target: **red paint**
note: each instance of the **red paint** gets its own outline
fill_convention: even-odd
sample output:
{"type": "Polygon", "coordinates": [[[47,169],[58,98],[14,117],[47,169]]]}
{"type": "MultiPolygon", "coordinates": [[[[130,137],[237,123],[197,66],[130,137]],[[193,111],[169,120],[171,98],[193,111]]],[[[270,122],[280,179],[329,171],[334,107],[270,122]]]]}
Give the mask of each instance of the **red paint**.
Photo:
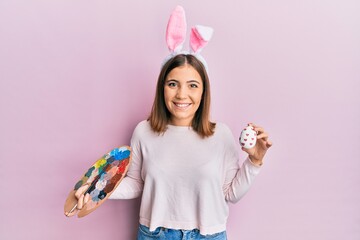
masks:
{"type": "Polygon", "coordinates": [[[123,160],[120,164],[117,172],[117,174],[124,173],[127,165],[129,164],[129,159],[127,159],[123,160]]]}

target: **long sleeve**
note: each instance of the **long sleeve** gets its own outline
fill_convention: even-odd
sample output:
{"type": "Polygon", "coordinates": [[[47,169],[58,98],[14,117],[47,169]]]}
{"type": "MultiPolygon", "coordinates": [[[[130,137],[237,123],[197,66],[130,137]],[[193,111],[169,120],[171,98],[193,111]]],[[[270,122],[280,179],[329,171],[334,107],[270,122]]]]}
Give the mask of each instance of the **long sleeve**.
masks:
{"type": "Polygon", "coordinates": [[[260,171],[261,167],[254,165],[248,157],[246,159],[243,163],[241,167],[239,167],[239,154],[237,149],[239,148],[233,139],[232,133],[228,129],[228,137],[224,140],[225,148],[225,154],[224,158],[225,164],[225,179],[223,187],[223,191],[225,196],[225,200],[234,203],[238,202],[248,191],[251,185],[260,171]]]}
{"type": "Polygon", "coordinates": [[[135,129],[131,141],[131,151],[132,161],[126,176],[115,190],[108,199],[132,199],[141,196],[143,189],[144,182],[141,176],[142,162],[142,157],[140,149],[140,143],[135,129]]]}

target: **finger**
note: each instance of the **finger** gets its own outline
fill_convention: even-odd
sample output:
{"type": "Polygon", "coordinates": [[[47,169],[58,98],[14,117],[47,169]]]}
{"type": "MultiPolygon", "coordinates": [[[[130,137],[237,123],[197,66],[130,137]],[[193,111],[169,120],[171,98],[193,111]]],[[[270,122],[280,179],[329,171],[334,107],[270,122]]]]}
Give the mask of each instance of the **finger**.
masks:
{"type": "Polygon", "coordinates": [[[65,216],[67,217],[71,217],[75,215],[77,215],[75,214],[79,211],[76,209],[73,210],[73,211],[69,213],[70,212],[65,212],[65,216]]]}
{"type": "Polygon", "coordinates": [[[81,195],[79,199],[78,200],[77,209],[80,210],[81,210],[84,204],[84,195],[81,195]]]}
{"type": "Polygon", "coordinates": [[[264,132],[263,128],[256,125],[252,123],[248,123],[248,126],[252,126],[254,131],[255,131],[256,135],[261,134],[259,133],[264,132]]]}
{"type": "Polygon", "coordinates": [[[252,126],[255,131],[258,132],[264,132],[264,129],[260,126],[257,125],[253,123],[248,123],[248,126],[252,126]]]}
{"type": "Polygon", "coordinates": [[[255,130],[258,135],[265,132],[265,131],[262,127],[256,126],[258,127],[254,127],[254,132],[255,130]]]}
{"type": "Polygon", "coordinates": [[[248,126],[254,126],[255,127],[257,125],[251,122],[249,124],[248,122],[248,126]]]}
{"type": "Polygon", "coordinates": [[[91,194],[87,193],[84,198],[84,204],[85,204],[89,201],[90,197],[90,195],[91,194]]]}
{"type": "Polygon", "coordinates": [[[81,196],[82,195],[83,195],[88,188],[89,186],[89,184],[86,184],[82,186],[75,192],[75,197],[79,199],[81,196]]]}
{"type": "Polygon", "coordinates": [[[257,134],[257,139],[262,139],[267,140],[268,138],[268,133],[264,132],[262,133],[258,135],[257,134]]]}
{"type": "Polygon", "coordinates": [[[258,126],[252,123],[248,123],[248,126],[251,126],[254,131],[257,126],[258,128],[258,126]]]}
{"type": "Polygon", "coordinates": [[[266,145],[269,149],[273,144],[271,141],[267,141],[266,145]]]}
{"type": "Polygon", "coordinates": [[[258,143],[263,147],[261,148],[267,149],[271,147],[272,146],[272,142],[268,140],[260,139],[259,140],[257,143],[258,145],[258,143]]]}

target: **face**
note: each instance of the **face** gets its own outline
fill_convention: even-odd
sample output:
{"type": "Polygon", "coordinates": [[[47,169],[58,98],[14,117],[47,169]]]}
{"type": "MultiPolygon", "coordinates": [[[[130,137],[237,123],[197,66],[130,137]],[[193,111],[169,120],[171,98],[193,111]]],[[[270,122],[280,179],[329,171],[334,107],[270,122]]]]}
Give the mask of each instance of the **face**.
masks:
{"type": "Polygon", "coordinates": [[[199,74],[191,65],[186,64],[186,65],[175,68],[167,75],[165,82],[164,91],[165,103],[167,108],[171,114],[171,124],[178,126],[190,126],[197,110],[201,102],[202,95],[203,91],[203,83],[199,74]]]}

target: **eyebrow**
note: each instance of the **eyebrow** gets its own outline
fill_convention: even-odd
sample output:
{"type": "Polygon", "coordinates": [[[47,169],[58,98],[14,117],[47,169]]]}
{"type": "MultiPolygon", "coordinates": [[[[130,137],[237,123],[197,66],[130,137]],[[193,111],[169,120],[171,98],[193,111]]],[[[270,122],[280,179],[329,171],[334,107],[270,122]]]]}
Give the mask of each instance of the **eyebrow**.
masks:
{"type": "MultiPolygon", "coordinates": [[[[200,82],[196,80],[189,80],[185,83],[195,83],[200,84],[200,82]]],[[[173,81],[178,83],[179,81],[175,79],[169,79],[165,81],[168,82],[173,81]]]]}

